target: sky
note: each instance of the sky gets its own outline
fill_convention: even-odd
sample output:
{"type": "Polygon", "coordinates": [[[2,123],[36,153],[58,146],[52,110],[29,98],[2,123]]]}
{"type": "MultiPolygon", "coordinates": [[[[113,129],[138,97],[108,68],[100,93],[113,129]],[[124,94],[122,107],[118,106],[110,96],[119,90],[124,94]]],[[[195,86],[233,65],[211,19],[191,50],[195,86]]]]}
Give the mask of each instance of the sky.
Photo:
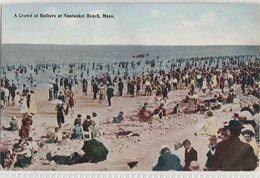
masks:
{"type": "Polygon", "coordinates": [[[9,43],[49,44],[69,44],[92,45],[196,45],[260,45],[260,4],[4,4],[2,10],[2,43],[9,43]],[[88,14],[112,14],[115,18],[106,19],[72,18],[23,18],[15,17],[15,14],[30,14],[34,14],[88,14]]]}

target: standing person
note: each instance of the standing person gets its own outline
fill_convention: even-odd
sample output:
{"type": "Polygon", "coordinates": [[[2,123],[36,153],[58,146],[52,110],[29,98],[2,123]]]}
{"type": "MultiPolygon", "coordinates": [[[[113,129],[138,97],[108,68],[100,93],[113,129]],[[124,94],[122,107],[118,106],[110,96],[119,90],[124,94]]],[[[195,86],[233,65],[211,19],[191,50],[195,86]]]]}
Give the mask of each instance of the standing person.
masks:
{"type": "Polygon", "coordinates": [[[228,125],[228,129],[230,132],[230,134],[228,138],[218,143],[216,147],[216,151],[214,157],[212,168],[213,171],[250,171],[254,170],[257,166],[257,159],[254,153],[253,149],[249,144],[245,143],[242,142],[239,138],[239,137],[241,133],[241,129],[243,128],[240,122],[235,120],[231,120],[228,125]]]}
{"type": "Polygon", "coordinates": [[[190,87],[192,92],[196,91],[195,90],[195,81],[193,77],[192,76],[190,83],[191,87],[190,87]]]}
{"type": "Polygon", "coordinates": [[[58,84],[55,82],[53,85],[54,95],[54,99],[57,99],[57,97],[59,89],[58,84]]]}
{"type": "Polygon", "coordinates": [[[225,82],[225,78],[223,74],[220,78],[220,87],[222,91],[223,94],[224,92],[225,82]]]}
{"type": "Polygon", "coordinates": [[[12,85],[9,89],[10,94],[11,96],[12,106],[16,105],[15,104],[15,99],[17,87],[13,84],[15,83],[12,83],[12,85]]]}
{"type": "Polygon", "coordinates": [[[71,111],[71,116],[75,115],[74,114],[74,103],[75,105],[74,95],[72,92],[69,96],[69,100],[68,101],[69,107],[71,111]]]}
{"type": "Polygon", "coordinates": [[[173,86],[173,90],[177,90],[177,82],[178,82],[176,78],[174,77],[172,81],[173,86]]]}
{"type": "Polygon", "coordinates": [[[82,88],[82,92],[86,95],[87,95],[88,81],[84,78],[83,77],[82,88]]]}
{"type": "Polygon", "coordinates": [[[65,123],[64,122],[64,110],[63,103],[57,105],[55,110],[57,111],[57,122],[59,126],[59,128],[61,128],[61,124],[65,123]]]}
{"type": "Polygon", "coordinates": [[[214,136],[211,136],[209,139],[210,143],[209,144],[209,150],[207,154],[206,155],[208,159],[207,160],[205,166],[206,168],[203,170],[210,171],[211,171],[212,167],[212,165],[214,158],[215,151],[217,143],[217,138],[214,134],[214,136]]]}
{"type": "Polygon", "coordinates": [[[147,80],[146,78],[145,83],[145,96],[149,95],[150,94],[151,96],[151,84],[148,78],[147,80]]]}
{"type": "Polygon", "coordinates": [[[191,144],[190,140],[187,139],[183,141],[182,145],[184,146],[185,150],[185,162],[184,171],[192,171],[188,168],[190,167],[190,163],[193,161],[197,161],[198,160],[197,156],[197,152],[191,145],[191,144]]]}
{"type": "Polygon", "coordinates": [[[228,88],[230,89],[232,87],[233,83],[233,75],[230,73],[228,73],[228,88]]]}
{"type": "Polygon", "coordinates": [[[97,95],[99,88],[99,87],[96,81],[94,81],[93,87],[93,91],[94,95],[93,96],[93,100],[97,99],[97,95]]]}
{"type": "Polygon", "coordinates": [[[119,78],[118,88],[119,92],[119,96],[122,96],[123,94],[124,83],[123,82],[121,78],[119,78]]]}
{"type": "Polygon", "coordinates": [[[5,92],[4,101],[4,105],[7,106],[7,104],[10,105],[10,99],[9,101],[10,97],[10,93],[8,87],[5,87],[4,90],[5,90],[4,94],[5,92]]]}
{"type": "Polygon", "coordinates": [[[111,99],[114,95],[114,90],[110,84],[107,84],[108,87],[106,92],[108,101],[108,105],[111,106],[111,99]]]}
{"type": "Polygon", "coordinates": [[[247,82],[246,75],[247,74],[243,74],[242,76],[241,83],[241,88],[243,93],[245,93],[245,87],[247,82]]]}
{"type": "Polygon", "coordinates": [[[135,80],[132,80],[130,86],[130,93],[132,96],[130,97],[134,97],[135,91],[135,84],[136,84],[135,80]]]}
{"type": "Polygon", "coordinates": [[[26,99],[26,95],[23,94],[20,101],[20,113],[24,113],[28,112],[27,102],[26,99]]]}
{"type": "Polygon", "coordinates": [[[30,106],[28,112],[32,114],[36,114],[37,113],[36,98],[35,94],[33,90],[31,90],[30,92],[31,94],[30,99],[31,103],[30,101],[30,106]]]}
{"type": "Polygon", "coordinates": [[[202,88],[202,86],[203,79],[201,73],[201,72],[199,72],[198,76],[197,74],[197,79],[199,90],[200,92],[202,88]]]}
{"type": "Polygon", "coordinates": [[[57,99],[61,100],[64,104],[65,102],[65,97],[62,93],[62,91],[60,91],[57,99]]]}
{"type": "Polygon", "coordinates": [[[156,165],[153,169],[153,171],[168,171],[170,170],[183,171],[183,168],[181,164],[180,165],[180,161],[179,157],[172,153],[168,147],[169,146],[164,146],[160,152],[160,156],[156,165]]]}
{"type": "Polygon", "coordinates": [[[50,101],[53,100],[53,86],[50,82],[49,87],[49,99],[50,101]]]}
{"type": "Polygon", "coordinates": [[[105,97],[105,90],[103,86],[101,84],[100,90],[99,88],[98,94],[99,106],[102,107],[104,103],[105,97]]]}
{"type": "Polygon", "coordinates": [[[164,86],[163,89],[162,96],[163,94],[163,99],[165,102],[166,103],[167,98],[168,100],[168,90],[166,86],[164,86]]]}
{"type": "Polygon", "coordinates": [[[27,140],[29,137],[30,127],[32,124],[33,123],[32,116],[31,114],[25,114],[24,118],[22,120],[22,125],[20,130],[19,131],[19,136],[20,136],[22,140],[27,140]]]}

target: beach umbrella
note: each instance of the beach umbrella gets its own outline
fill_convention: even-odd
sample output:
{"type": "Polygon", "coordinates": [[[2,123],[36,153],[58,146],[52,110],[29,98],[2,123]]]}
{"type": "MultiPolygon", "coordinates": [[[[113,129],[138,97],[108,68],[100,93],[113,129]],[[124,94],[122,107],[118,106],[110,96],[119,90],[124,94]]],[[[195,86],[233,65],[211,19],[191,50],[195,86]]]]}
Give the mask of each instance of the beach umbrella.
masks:
{"type": "Polygon", "coordinates": [[[58,99],[55,100],[54,100],[50,103],[55,105],[59,104],[62,104],[64,102],[58,99]]]}
{"type": "Polygon", "coordinates": [[[85,153],[85,156],[89,159],[94,160],[92,161],[98,162],[106,160],[108,152],[109,152],[107,148],[103,145],[103,143],[95,139],[93,139],[85,141],[83,146],[82,149],[85,153]]]}

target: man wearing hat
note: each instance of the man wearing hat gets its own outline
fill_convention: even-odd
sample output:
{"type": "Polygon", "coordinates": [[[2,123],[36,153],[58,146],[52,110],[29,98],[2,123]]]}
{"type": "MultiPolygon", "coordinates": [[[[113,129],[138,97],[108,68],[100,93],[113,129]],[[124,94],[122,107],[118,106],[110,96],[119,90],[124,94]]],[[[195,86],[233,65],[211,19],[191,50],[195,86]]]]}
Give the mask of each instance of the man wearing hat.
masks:
{"type": "Polygon", "coordinates": [[[254,153],[253,149],[249,144],[242,142],[239,138],[242,128],[243,128],[239,121],[233,120],[231,120],[228,125],[228,129],[230,132],[230,134],[228,138],[218,143],[216,147],[216,151],[214,157],[212,168],[213,171],[221,170],[222,171],[254,171],[257,166],[257,159],[254,153]]]}
{"type": "Polygon", "coordinates": [[[170,170],[183,171],[183,167],[181,166],[179,157],[174,154],[173,155],[167,145],[163,146],[160,152],[160,156],[156,165],[153,169],[153,171],[168,171],[170,170]]]}
{"type": "Polygon", "coordinates": [[[16,120],[16,116],[12,116],[10,123],[10,127],[7,128],[3,126],[2,128],[5,130],[10,131],[17,131],[18,129],[18,121],[16,120]]]}

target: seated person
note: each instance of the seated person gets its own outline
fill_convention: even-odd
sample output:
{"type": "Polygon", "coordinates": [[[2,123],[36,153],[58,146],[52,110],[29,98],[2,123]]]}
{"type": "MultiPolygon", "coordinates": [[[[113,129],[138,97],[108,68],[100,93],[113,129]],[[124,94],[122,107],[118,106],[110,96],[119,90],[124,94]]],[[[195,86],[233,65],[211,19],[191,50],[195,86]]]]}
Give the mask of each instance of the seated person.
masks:
{"type": "Polygon", "coordinates": [[[153,115],[152,114],[151,119],[152,123],[154,121],[160,121],[160,117],[159,114],[160,110],[159,109],[155,109],[153,115]]]}
{"type": "Polygon", "coordinates": [[[74,126],[76,126],[78,124],[82,125],[81,124],[81,119],[82,115],[80,114],[78,114],[76,119],[74,121],[74,126]]]}
{"type": "Polygon", "coordinates": [[[209,104],[198,104],[198,111],[208,111],[209,109],[209,104]]]}
{"type": "Polygon", "coordinates": [[[123,113],[124,112],[120,111],[118,116],[113,118],[113,123],[117,123],[123,121],[124,117],[123,119],[123,113]]]}
{"type": "Polygon", "coordinates": [[[189,103],[190,99],[191,100],[190,96],[190,94],[191,96],[190,91],[187,96],[181,101],[184,103],[189,103]]]}
{"type": "Polygon", "coordinates": [[[141,110],[139,110],[138,115],[140,119],[140,121],[145,121],[143,122],[148,121],[149,121],[151,117],[152,113],[151,115],[151,111],[148,110],[144,107],[143,106],[141,110]]]}
{"type": "Polygon", "coordinates": [[[217,101],[217,94],[216,96],[215,94],[213,99],[207,99],[203,101],[207,103],[208,102],[212,103],[216,103],[217,101]]]}
{"type": "Polygon", "coordinates": [[[219,96],[217,98],[218,101],[222,103],[225,103],[225,99],[222,94],[219,94],[219,96]]]}
{"type": "Polygon", "coordinates": [[[180,165],[180,161],[179,157],[172,153],[171,153],[170,149],[166,146],[160,151],[160,156],[156,165],[152,170],[155,171],[167,171],[172,170],[179,171],[183,171],[183,168],[181,164],[180,165]]]}
{"type": "Polygon", "coordinates": [[[62,132],[60,131],[59,127],[55,127],[54,131],[55,129],[55,135],[54,136],[49,138],[46,142],[47,143],[61,143],[63,138],[62,132]]]}
{"type": "Polygon", "coordinates": [[[176,114],[180,112],[179,110],[179,106],[181,105],[177,104],[176,104],[171,114],[176,114]]]}
{"type": "Polygon", "coordinates": [[[82,125],[84,134],[85,139],[86,138],[92,138],[96,137],[98,132],[96,128],[95,127],[95,123],[92,119],[91,121],[91,116],[89,115],[88,114],[82,125]]]}
{"type": "Polygon", "coordinates": [[[84,138],[83,129],[81,125],[79,124],[78,124],[75,126],[74,127],[71,133],[71,139],[83,139],[84,138]]]}
{"type": "Polygon", "coordinates": [[[164,104],[160,104],[159,109],[159,113],[160,119],[164,116],[166,116],[166,109],[162,108],[164,107],[164,104]]]}
{"type": "Polygon", "coordinates": [[[236,95],[231,92],[230,91],[226,99],[226,103],[233,103],[233,99],[234,99],[236,95]]]}
{"type": "Polygon", "coordinates": [[[16,120],[16,116],[12,116],[10,123],[10,127],[7,128],[3,126],[2,128],[5,130],[10,131],[17,131],[19,129],[18,126],[18,121],[16,120]]]}

